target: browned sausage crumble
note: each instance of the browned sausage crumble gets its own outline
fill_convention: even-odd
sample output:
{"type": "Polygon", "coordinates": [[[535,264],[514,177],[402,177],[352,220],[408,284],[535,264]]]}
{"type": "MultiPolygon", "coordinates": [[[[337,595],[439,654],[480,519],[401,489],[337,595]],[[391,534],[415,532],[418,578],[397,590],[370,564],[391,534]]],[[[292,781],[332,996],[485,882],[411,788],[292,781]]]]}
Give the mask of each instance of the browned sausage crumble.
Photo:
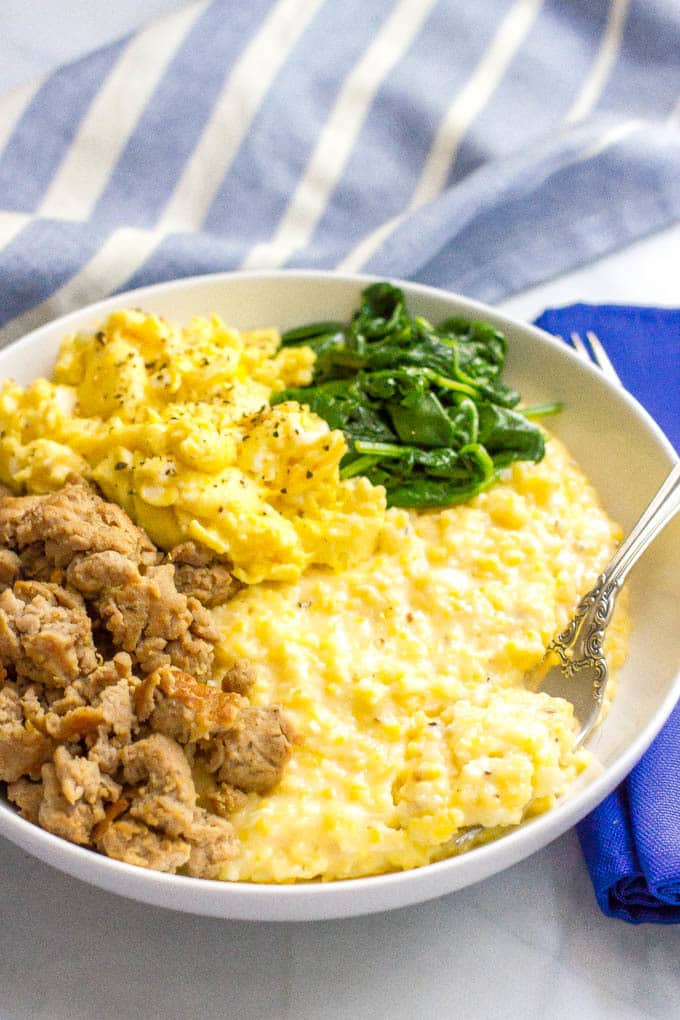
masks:
{"type": "Polygon", "coordinates": [[[81,478],[70,478],[62,490],[44,495],[0,498],[0,777],[22,817],[65,839],[137,866],[207,878],[215,877],[239,849],[228,815],[243,803],[247,792],[266,793],[277,784],[292,750],[293,730],[278,706],[253,707],[246,698],[255,677],[251,664],[240,660],[224,676],[221,689],[204,681],[210,679],[217,636],[208,608],[224,603],[240,589],[227,560],[190,541],[163,555],[119,507],[105,501],[81,478]]]}

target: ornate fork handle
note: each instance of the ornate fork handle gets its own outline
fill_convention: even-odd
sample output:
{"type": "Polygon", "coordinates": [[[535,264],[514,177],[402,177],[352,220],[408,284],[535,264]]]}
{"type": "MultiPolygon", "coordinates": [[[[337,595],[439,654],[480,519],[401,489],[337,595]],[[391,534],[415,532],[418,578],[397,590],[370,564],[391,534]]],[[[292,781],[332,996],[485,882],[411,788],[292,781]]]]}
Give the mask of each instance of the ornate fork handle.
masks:
{"type": "Polygon", "coordinates": [[[600,574],[595,585],[582,599],[572,620],[565,630],[553,640],[548,649],[557,655],[564,672],[568,678],[587,668],[592,671],[595,700],[601,701],[608,676],[606,660],[603,651],[604,632],[611,618],[617,595],[629,571],[649,545],[680,509],[680,463],[677,463],[604,572],[600,574]]]}
{"type": "Polygon", "coordinates": [[[561,667],[566,677],[571,678],[586,668],[592,670],[594,694],[597,701],[601,701],[608,676],[606,659],[603,651],[604,633],[611,618],[621,581],[609,579],[606,571],[599,576],[595,585],[580,602],[573,618],[565,630],[558,635],[548,647],[548,652],[554,652],[559,658],[561,667]]]}

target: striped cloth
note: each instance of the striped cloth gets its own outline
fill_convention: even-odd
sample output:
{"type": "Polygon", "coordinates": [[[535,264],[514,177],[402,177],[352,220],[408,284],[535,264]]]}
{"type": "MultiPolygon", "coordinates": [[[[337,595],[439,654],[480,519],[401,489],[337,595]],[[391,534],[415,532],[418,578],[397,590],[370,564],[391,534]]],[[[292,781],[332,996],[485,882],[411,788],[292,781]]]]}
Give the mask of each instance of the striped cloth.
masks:
{"type": "Polygon", "coordinates": [[[349,269],[418,279],[492,301],[554,275],[680,218],[680,5],[674,0],[249,0],[202,0],[0,99],[0,334],[2,343],[63,312],[116,291],[179,276],[227,269],[296,266],[349,269]]]}

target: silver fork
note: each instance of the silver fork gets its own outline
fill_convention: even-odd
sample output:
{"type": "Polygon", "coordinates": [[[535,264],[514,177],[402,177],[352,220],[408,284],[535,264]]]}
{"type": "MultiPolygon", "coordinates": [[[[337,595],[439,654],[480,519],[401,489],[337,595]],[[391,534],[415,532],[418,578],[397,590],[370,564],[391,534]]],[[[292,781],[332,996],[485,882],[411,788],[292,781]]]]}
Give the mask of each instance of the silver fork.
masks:
{"type": "MultiPolygon", "coordinates": [[[[680,511],[680,461],[675,466],[591,590],[584,596],[567,628],[550,643],[543,661],[528,679],[529,689],[541,690],[553,696],[565,698],[573,704],[579,728],[574,746],[580,746],[594,727],[600,715],[608,674],[607,662],[603,649],[604,634],[611,617],[617,595],[630,570],[655,538],[680,511]]],[[[609,380],[622,387],[622,383],[597,336],[591,331],[587,331],[588,346],[575,331],[570,338],[572,346],[581,359],[597,364],[609,380]]],[[[456,850],[463,851],[484,840],[483,826],[472,826],[453,839],[456,850]]]]}
{"type": "MultiPolygon", "coordinates": [[[[608,668],[603,646],[605,631],[611,618],[617,595],[630,570],[653,541],[680,511],[680,460],[675,465],[660,488],[591,590],[583,598],[569,624],[550,644],[542,662],[527,679],[527,688],[562,698],[572,703],[579,728],[573,747],[581,746],[599,719],[608,678],[608,668]]],[[[476,825],[464,830],[453,839],[453,845],[458,852],[468,849],[485,838],[483,826],[476,825]]]]}
{"type": "Polygon", "coordinates": [[[587,344],[578,332],[572,332],[569,339],[574,350],[583,361],[593,362],[598,366],[609,381],[620,386],[623,384],[597,335],[589,329],[585,335],[587,344]]]}

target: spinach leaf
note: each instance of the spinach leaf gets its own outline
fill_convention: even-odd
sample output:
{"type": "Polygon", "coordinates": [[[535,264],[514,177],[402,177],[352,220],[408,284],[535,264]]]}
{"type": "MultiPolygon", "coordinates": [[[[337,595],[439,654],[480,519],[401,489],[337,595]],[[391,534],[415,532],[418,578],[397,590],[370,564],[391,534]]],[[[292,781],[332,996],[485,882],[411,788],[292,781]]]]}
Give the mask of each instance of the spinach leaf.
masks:
{"type": "Polygon", "coordinates": [[[283,334],[282,345],[309,345],[316,353],[313,382],[308,386],[288,389],[272,397],[272,404],[291,399],[307,406],[346,436],[348,450],[341,464],[341,477],[347,478],[362,474],[386,489],[388,505],[425,508],[441,507],[466,501],[496,481],[499,470],[516,460],[540,460],[544,454],[544,435],[531,419],[560,411],[557,403],[518,411],[520,396],[501,379],[507,348],[506,338],[488,322],[451,317],[434,326],[422,317],[410,316],[402,290],[387,282],[378,282],[363,290],[361,303],[347,323],[327,321],[304,325],[283,334]]]}
{"type": "Polygon", "coordinates": [[[543,435],[530,421],[519,412],[487,403],[479,406],[479,424],[478,439],[492,456],[497,467],[504,466],[516,460],[524,460],[541,461],[545,451],[543,435]]]}

